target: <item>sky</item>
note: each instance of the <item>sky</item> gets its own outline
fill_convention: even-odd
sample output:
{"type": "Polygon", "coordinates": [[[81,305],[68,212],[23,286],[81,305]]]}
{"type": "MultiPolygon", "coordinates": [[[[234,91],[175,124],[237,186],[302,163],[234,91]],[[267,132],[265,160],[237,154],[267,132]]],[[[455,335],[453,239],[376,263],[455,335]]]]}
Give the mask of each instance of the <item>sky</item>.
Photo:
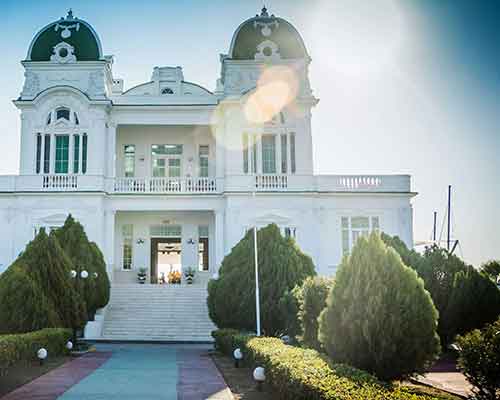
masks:
{"type": "MultiPolygon", "coordinates": [[[[430,240],[432,231],[433,212],[438,211],[438,238],[444,220],[448,185],[452,185],[452,236],[460,241],[457,254],[475,265],[500,256],[500,0],[305,0],[267,0],[266,5],[270,12],[289,20],[300,32],[311,56],[310,79],[314,94],[321,100],[312,112],[315,172],[323,174],[412,174],[412,190],[419,194],[413,199],[415,241],[430,240]]],[[[99,34],[104,52],[115,56],[114,76],[124,78],[126,89],[149,80],[154,66],[182,66],[185,78],[213,90],[220,71],[219,54],[228,52],[232,35],[240,23],[259,12],[263,2],[255,0],[210,1],[192,0],[120,0],[44,0],[0,0],[0,49],[2,56],[0,66],[0,146],[4,150],[0,162],[0,174],[17,174],[19,161],[19,113],[10,100],[17,98],[23,83],[23,69],[19,62],[25,58],[30,41],[39,29],[73,9],[74,15],[89,22],[99,34]]]]}

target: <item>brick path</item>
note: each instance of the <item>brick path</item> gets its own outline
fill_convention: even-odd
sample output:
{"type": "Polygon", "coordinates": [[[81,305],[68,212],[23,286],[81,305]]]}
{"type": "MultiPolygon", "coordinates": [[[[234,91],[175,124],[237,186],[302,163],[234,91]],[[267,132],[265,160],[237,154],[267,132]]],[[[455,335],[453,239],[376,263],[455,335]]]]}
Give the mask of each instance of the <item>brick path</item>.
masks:
{"type": "Polygon", "coordinates": [[[134,344],[101,344],[97,346],[98,351],[71,361],[4,396],[0,400],[154,400],[232,400],[233,398],[223,378],[208,355],[208,346],[190,345],[134,344]]]}
{"type": "Polygon", "coordinates": [[[0,400],[52,400],[56,399],[70,388],[75,385],[102,365],[110,358],[111,352],[95,352],[73,360],[57,368],[4,396],[0,400]]]}

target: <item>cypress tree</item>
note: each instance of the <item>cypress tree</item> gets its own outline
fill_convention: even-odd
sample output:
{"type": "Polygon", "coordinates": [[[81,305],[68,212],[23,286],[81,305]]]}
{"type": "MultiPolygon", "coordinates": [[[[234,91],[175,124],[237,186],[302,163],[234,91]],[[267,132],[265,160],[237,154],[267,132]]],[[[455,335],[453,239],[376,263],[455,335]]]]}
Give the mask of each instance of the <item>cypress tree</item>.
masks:
{"type": "MultiPolygon", "coordinates": [[[[261,323],[262,331],[267,335],[277,335],[285,333],[288,319],[282,312],[283,308],[280,301],[287,291],[291,291],[297,284],[301,284],[304,279],[315,274],[312,260],[300,250],[293,239],[283,237],[279,229],[274,223],[259,230],[257,239],[258,247],[261,323]]],[[[208,302],[210,317],[219,328],[232,328],[253,331],[256,325],[255,300],[255,273],[253,232],[251,229],[223,260],[219,273],[219,280],[210,280],[208,289],[209,293],[208,302]]]]}
{"type": "Polygon", "coordinates": [[[89,241],[82,225],[73,218],[70,214],[61,228],[56,230],[55,233],[65,252],[73,262],[76,270],[80,272],[86,270],[89,275],[87,279],[79,279],[78,284],[78,291],[83,297],[85,301],[89,319],[92,320],[97,309],[105,306],[109,300],[109,280],[107,276],[105,265],[102,255],[96,244],[89,241]]]}
{"type": "Polygon", "coordinates": [[[54,235],[48,236],[42,228],[39,233],[33,241],[28,244],[25,250],[0,278],[0,324],[3,330],[10,332],[23,332],[50,327],[83,327],[86,321],[86,313],[85,304],[75,289],[70,277],[70,272],[73,266],[70,260],[65,254],[54,235]]]}
{"type": "Polygon", "coordinates": [[[440,351],[439,338],[436,332],[438,314],[422,281],[412,269],[404,265],[397,253],[383,243],[378,234],[374,233],[367,237],[362,237],[357,240],[350,256],[343,259],[335,278],[335,284],[329,294],[326,307],[320,315],[320,340],[329,355],[337,362],[344,362],[375,374],[380,378],[388,380],[405,377],[424,370],[440,351]]]}

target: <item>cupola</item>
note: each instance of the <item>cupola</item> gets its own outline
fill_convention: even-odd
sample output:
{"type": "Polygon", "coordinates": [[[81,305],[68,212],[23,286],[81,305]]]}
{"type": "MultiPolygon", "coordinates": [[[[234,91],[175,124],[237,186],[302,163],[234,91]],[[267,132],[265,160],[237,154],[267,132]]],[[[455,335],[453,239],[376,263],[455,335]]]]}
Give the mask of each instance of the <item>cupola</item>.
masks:
{"type": "Polygon", "coordinates": [[[45,61],[61,63],[70,63],[78,61],[92,61],[103,60],[102,48],[100,40],[97,34],[90,24],[74,16],[72,10],[69,10],[67,16],[51,23],[46,26],[37,33],[32,41],[27,54],[27,61],[45,61]]]}
{"type": "Polygon", "coordinates": [[[263,7],[260,14],[243,22],[237,29],[233,36],[229,52],[228,58],[235,60],[261,60],[284,59],[301,59],[309,57],[303,41],[300,35],[293,25],[287,21],[272,14],[270,15],[265,7],[263,7]]]}

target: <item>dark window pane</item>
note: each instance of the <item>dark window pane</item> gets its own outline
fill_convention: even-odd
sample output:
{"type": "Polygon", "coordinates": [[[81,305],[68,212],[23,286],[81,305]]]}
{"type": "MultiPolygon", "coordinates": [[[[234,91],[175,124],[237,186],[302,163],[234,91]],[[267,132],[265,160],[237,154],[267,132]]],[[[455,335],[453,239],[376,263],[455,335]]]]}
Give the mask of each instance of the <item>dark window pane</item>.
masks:
{"type": "Polygon", "coordinates": [[[291,134],[290,135],[290,148],[291,168],[291,172],[294,173],[296,172],[296,163],[295,138],[295,134],[293,133],[291,134]]]}
{"type": "Polygon", "coordinates": [[[36,143],[36,174],[39,174],[41,169],[41,165],[42,137],[40,133],[37,134],[36,143]]]}
{"type": "Polygon", "coordinates": [[[44,152],[44,165],[43,172],[47,175],[50,171],[50,143],[51,139],[50,135],[45,135],[44,152]]]}
{"type": "Polygon", "coordinates": [[[58,120],[62,118],[63,118],[69,121],[70,117],[70,110],[67,108],[63,107],[56,109],[56,119],[58,120]]]}
{"type": "Polygon", "coordinates": [[[73,171],[74,173],[78,173],[79,171],[79,160],[80,140],[80,136],[78,135],[74,135],[74,150],[73,167],[73,171]]]}
{"type": "Polygon", "coordinates": [[[84,134],[82,140],[82,172],[84,175],[87,171],[87,141],[88,139],[86,134],[84,134]]]}

